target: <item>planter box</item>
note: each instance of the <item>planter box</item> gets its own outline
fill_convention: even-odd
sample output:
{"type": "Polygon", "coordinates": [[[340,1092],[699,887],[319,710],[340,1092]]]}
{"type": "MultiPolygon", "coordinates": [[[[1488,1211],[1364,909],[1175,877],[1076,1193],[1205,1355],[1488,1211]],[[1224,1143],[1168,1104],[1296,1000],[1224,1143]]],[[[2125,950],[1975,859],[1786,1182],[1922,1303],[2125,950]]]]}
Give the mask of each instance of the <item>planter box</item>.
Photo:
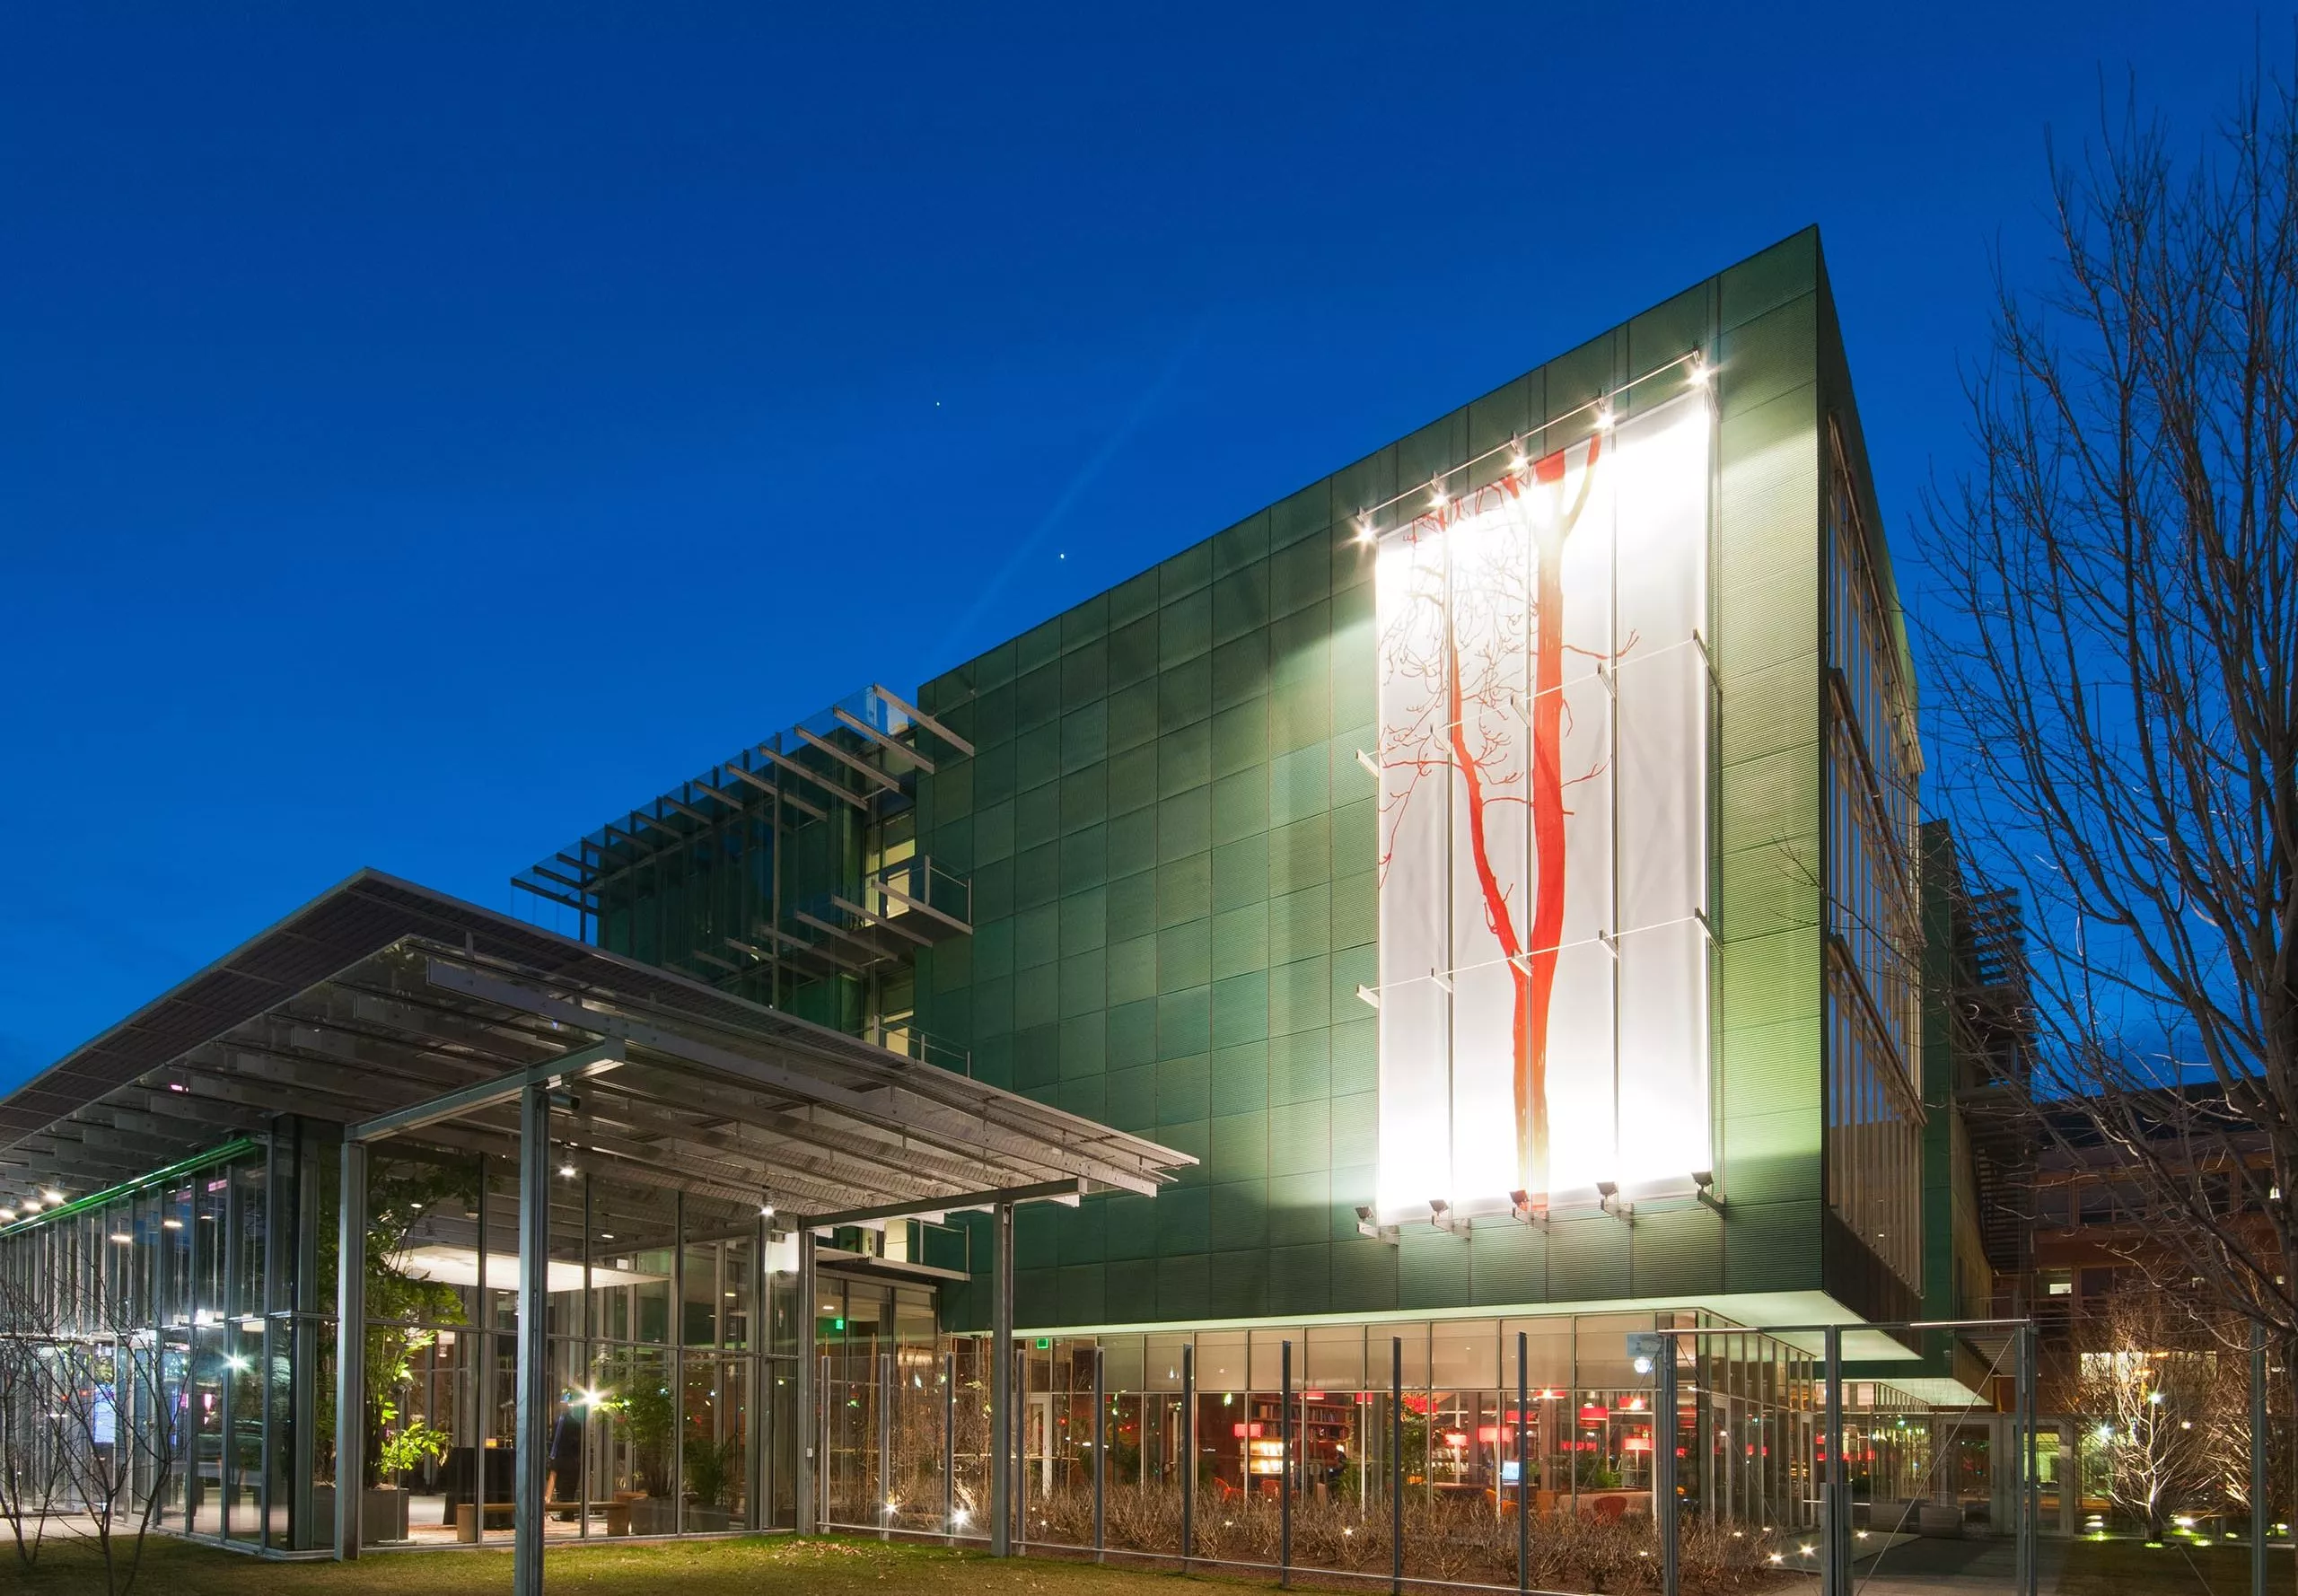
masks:
{"type": "MultiPolygon", "coordinates": [[[[408,1493],[399,1488],[383,1487],[363,1489],[360,1539],[363,1545],[408,1539],[408,1493]]],[[[334,1485],[315,1485],[311,1495],[316,1524],[312,1527],[325,1539],[333,1539],[337,1493],[334,1485]]]]}

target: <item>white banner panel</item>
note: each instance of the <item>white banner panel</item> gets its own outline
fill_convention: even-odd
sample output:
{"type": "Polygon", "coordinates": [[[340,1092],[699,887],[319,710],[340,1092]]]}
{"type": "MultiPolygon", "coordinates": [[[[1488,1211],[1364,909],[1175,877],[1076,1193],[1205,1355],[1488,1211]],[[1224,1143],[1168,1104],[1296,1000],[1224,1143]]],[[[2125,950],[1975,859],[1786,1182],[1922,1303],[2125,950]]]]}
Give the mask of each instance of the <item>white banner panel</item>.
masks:
{"type": "Polygon", "coordinates": [[[1550,455],[1383,537],[1376,566],[1381,775],[1379,1206],[1383,1222],[1428,1218],[1434,1200],[1464,1215],[1506,1210],[1517,1191],[1542,1203],[1593,1199],[1599,1181],[1637,1191],[1686,1190],[1707,1159],[1708,967],[1705,931],[1709,690],[1697,636],[1706,617],[1710,409],[1697,393],[1550,455]]]}

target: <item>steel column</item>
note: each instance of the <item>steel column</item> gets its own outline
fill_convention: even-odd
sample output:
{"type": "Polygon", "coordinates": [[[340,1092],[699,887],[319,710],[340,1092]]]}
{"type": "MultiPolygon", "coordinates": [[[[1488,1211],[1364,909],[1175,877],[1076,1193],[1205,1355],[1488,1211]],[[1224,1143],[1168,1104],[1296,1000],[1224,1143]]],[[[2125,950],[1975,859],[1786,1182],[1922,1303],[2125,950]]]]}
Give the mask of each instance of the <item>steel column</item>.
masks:
{"type": "MultiPolygon", "coordinates": [[[[2250,1337],[2250,1417],[2251,1448],[2250,1483],[2251,1517],[2250,1575],[2252,1596],[2265,1596],[2267,1584],[2267,1546],[2271,1515],[2268,1500],[2269,1417],[2267,1406],[2268,1345],[2266,1327],[2262,1321],[2253,1321],[2250,1337]]],[[[2066,1476],[2062,1456],[2061,1486],[2062,1500],[2067,1491],[2066,1476]]]]}
{"type": "Polygon", "coordinates": [[[892,1408],[896,1390],[894,1354],[885,1350],[878,1355],[877,1429],[879,1512],[881,1540],[890,1540],[893,1506],[892,1408]]]}
{"type": "Polygon", "coordinates": [[[992,1335],[988,1355],[992,1370],[990,1485],[991,1494],[990,1555],[1000,1557],[1012,1555],[1013,1391],[1012,1388],[1013,1206],[1001,1202],[994,1207],[992,1274],[992,1335]]]}
{"type": "Polygon", "coordinates": [[[274,1481],[276,1475],[278,1428],[275,1424],[274,1372],[277,1367],[279,1326],[274,1317],[279,1307],[280,1285],[285,1260],[285,1241],[289,1231],[281,1209],[282,1170],[279,1144],[280,1127],[275,1119],[265,1137],[263,1288],[259,1310],[263,1316],[259,1352],[261,1374],[259,1382],[261,1469],[259,1488],[259,1508],[262,1524],[259,1543],[268,1549],[275,1544],[274,1481]]]}
{"type": "Polygon", "coordinates": [[[1842,1466],[1843,1439],[1841,1330],[1830,1325],[1823,1330],[1824,1407],[1822,1443],[1825,1456],[1825,1475],[1821,1495],[1821,1596],[1851,1596],[1849,1557],[1851,1543],[1847,1524],[1847,1474],[1842,1466]]]}
{"type": "Polygon", "coordinates": [[[943,1355],[942,1476],[943,1492],[943,1518],[945,1532],[945,1544],[954,1546],[956,1539],[956,1513],[954,1483],[954,1424],[957,1364],[955,1351],[945,1351],[943,1355]]]}
{"type": "Polygon", "coordinates": [[[1403,1504],[1404,1468],[1402,1449],[1403,1424],[1403,1341],[1399,1336],[1392,1338],[1391,1396],[1390,1448],[1390,1495],[1392,1564],[1391,1592],[1400,1596],[1404,1579],[1403,1504]]]}
{"type": "MultiPolygon", "coordinates": [[[[582,1174],[582,1271],[579,1357],[579,1383],[583,1396],[581,1416],[582,1451],[579,1469],[578,1539],[588,1539],[591,1530],[592,1427],[597,1404],[588,1397],[592,1388],[596,1320],[593,1290],[595,1215],[592,1174],[587,1170],[582,1174]]],[[[759,1494],[755,1482],[761,1477],[753,1469],[753,1503],[759,1494]]]]}
{"type": "Polygon", "coordinates": [[[744,1522],[747,1529],[756,1531],[768,1527],[767,1502],[770,1459],[768,1415],[773,1398],[767,1353],[770,1320],[770,1276],[767,1263],[771,1234],[768,1217],[761,1211],[753,1233],[750,1281],[744,1345],[750,1355],[747,1366],[747,1447],[749,1488],[744,1522]]]}
{"type": "Polygon", "coordinates": [[[1516,1385],[1518,1400],[1515,1426],[1517,1544],[1517,1586],[1520,1595],[1529,1591],[1530,1536],[1529,1483],[1531,1471],[1529,1453],[1529,1364],[1528,1333],[1521,1330],[1516,1335],[1516,1385]]]}
{"type": "Polygon", "coordinates": [[[1663,1336],[1656,1366],[1658,1377],[1653,1418],[1655,1522],[1661,1545],[1661,1596],[1680,1596],[1679,1504],[1677,1444],[1678,1395],[1677,1338],[1663,1336]]]}
{"type": "Polygon", "coordinates": [[[1279,1559],[1280,1586],[1289,1586],[1291,1568],[1294,1451],[1294,1400],[1292,1343],[1288,1338],[1280,1345],[1280,1490],[1279,1559]]]}
{"type": "Polygon", "coordinates": [[[803,1536],[815,1532],[815,1440],[820,1428],[816,1387],[816,1316],[818,1309],[816,1267],[816,1238],[812,1230],[802,1228],[797,1232],[798,1258],[796,1289],[798,1297],[797,1343],[798,1357],[794,1378],[794,1434],[796,1444],[795,1532],[803,1536]]]}
{"type": "Polygon", "coordinates": [[[231,1539],[234,1498],[239,1491],[238,1429],[235,1393],[235,1338],[245,1307],[240,1276],[242,1223],[241,1182],[235,1167],[228,1162],[222,1166],[224,1201],[219,1267],[215,1272],[219,1282],[219,1297],[215,1315],[218,1346],[224,1350],[219,1412],[222,1434],[218,1460],[218,1535],[222,1539],[231,1539]]]}
{"type": "Polygon", "coordinates": [[[1105,1379],[1105,1347],[1097,1341],[1093,1355],[1093,1415],[1092,1443],[1094,1455],[1093,1494],[1093,1548],[1097,1563],[1105,1560],[1105,1513],[1107,1430],[1107,1399],[1105,1379]]]}
{"type": "Polygon", "coordinates": [[[2013,1482],[2015,1489],[2017,1589],[2024,1596],[2036,1596],[2039,1571],[2036,1423],[2036,1344],[2032,1324],[2017,1329],[2016,1411],[2013,1416],[2013,1482]]]}
{"type": "Polygon", "coordinates": [[[672,1192],[671,1304],[670,1317],[670,1392],[675,1430],[667,1458],[671,1482],[672,1533],[682,1533],[686,1528],[683,1493],[685,1305],[687,1302],[685,1203],[686,1194],[682,1189],[672,1192]]]}
{"type": "Polygon", "coordinates": [[[366,1232],[367,1149],[357,1142],[346,1141],[341,1148],[338,1250],[335,1538],[338,1560],[355,1560],[359,1555],[364,1480],[366,1232]]]}
{"type": "Polygon", "coordinates": [[[1196,1443],[1196,1408],[1194,1338],[1181,1349],[1182,1414],[1179,1441],[1181,1499],[1181,1557],[1185,1568],[1194,1555],[1194,1519],[1197,1450],[1196,1443]]]}
{"type": "Polygon", "coordinates": [[[470,1503],[472,1542],[483,1544],[485,1534],[484,1505],[488,1493],[488,1451],[495,1411],[493,1387],[495,1368],[493,1324],[495,1316],[489,1277],[490,1186],[488,1156],[477,1156],[476,1234],[478,1327],[473,1338],[475,1364],[472,1372],[472,1443],[474,1464],[470,1503]]]}
{"type": "Polygon", "coordinates": [[[321,1543],[313,1492],[318,1461],[318,1440],[313,1425],[317,1412],[320,1302],[319,1283],[320,1183],[310,1131],[299,1119],[296,1126],[294,1171],[296,1203],[292,1391],[288,1417],[292,1446],[290,1530],[290,1549],[315,1550],[321,1543]]]}
{"type": "Polygon", "coordinates": [[[552,1418],[547,1331],[548,1244],[551,1162],[549,1153],[550,1087],[539,1082],[528,1087],[521,1098],[519,1169],[519,1231],[515,1412],[513,1449],[514,1481],[513,1596],[540,1596],[543,1587],[544,1510],[548,1494],[548,1432],[552,1418]]]}

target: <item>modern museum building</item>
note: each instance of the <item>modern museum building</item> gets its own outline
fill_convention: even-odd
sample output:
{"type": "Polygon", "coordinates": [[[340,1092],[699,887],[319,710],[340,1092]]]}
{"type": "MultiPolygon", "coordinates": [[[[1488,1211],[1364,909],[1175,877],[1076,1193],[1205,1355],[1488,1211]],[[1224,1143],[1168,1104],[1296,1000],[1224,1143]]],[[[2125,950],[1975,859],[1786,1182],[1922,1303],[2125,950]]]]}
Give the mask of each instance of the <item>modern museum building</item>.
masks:
{"type": "Polygon", "coordinates": [[[519,872],[516,916],[363,871],[134,1013],[0,1101],[0,1341],[35,1350],[0,1387],[6,1474],[153,1504],[160,1528],[280,1555],[358,1555],[363,1548],[842,1527],[1008,1541],[1212,1548],[1276,1494],[1346,1537],[1397,1512],[1644,1513],[1664,1450],[1684,1508],[1768,1530],[1813,1521],[1823,1400],[1839,1400],[1861,1502],[1923,1497],[1937,1408],[1993,1399],[1983,1347],[1864,1327],[1986,1312],[1985,1161],[1961,1127],[1927,950],[1915,684],[1818,233],[1797,234],[930,681],[871,688],[701,770],[519,872]],[[1629,1336],[1671,1330],[1673,1412],[1629,1336]],[[1839,1326],[1852,1375],[1826,1389],[1818,1326],[1839,1326]]]}

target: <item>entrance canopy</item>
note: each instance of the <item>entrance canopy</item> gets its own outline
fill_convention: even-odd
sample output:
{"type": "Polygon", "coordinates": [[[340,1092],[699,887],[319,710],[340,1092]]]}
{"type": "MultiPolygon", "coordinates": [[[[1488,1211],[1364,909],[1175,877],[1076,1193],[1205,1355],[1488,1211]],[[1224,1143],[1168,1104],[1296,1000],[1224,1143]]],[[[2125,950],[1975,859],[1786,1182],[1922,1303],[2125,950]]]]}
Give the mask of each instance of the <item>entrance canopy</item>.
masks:
{"type": "Polygon", "coordinates": [[[776,1208],[794,1221],[851,1220],[1069,1190],[1154,1191],[1188,1155],[376,872],[361,872],[62,1060],[0,1103],[0,1208],[31,1219],[53,1192],[73,1200],[191,1156],[285,1114],[342,1125],[354,1136],[518,1157],[522,1088],[543,1079],[557,1092],[550,1131],[557,1153],[615,1181],[776,1208]]]}

